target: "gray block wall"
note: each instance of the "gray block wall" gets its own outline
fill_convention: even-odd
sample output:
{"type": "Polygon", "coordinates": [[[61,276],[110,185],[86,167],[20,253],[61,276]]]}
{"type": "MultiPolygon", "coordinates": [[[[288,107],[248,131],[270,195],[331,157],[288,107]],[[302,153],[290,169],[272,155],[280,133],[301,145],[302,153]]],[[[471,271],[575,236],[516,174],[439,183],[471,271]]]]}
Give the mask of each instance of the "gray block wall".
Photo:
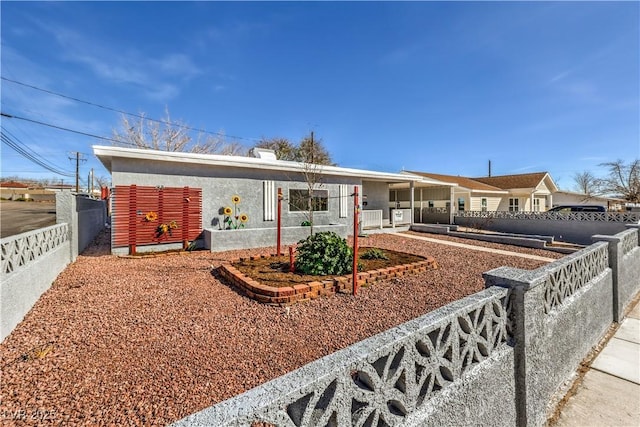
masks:
{"type": "Polygon", "coordinates": [[[106,201],[102,200],[98,200],[76,195],[70,192],[64,192],[56,193],[56,222],[59,224],[66,223],[71,225],[69,228],[71,248],[71,257],[72,261],[89,245],[100,231],[103,230],[108,220],[107,215],[107,208],[106,201]]]}
{"type": "Polygon", "coordinates": [[[533,271],[503,267],[484,273],[487,286],[499,286],[511,289],[512,327],[515,340],[515,371],[517,392],[518,426],[539,426],[544,424],[548,415],[548,404],[562,389],[563,384],[572,377],[579,364],[601,339],[613,321],[613,284],[612,271],[609,267],[607,243],[600,242],[533,271]]]}
{"type": "Polygon", "coordinates": [[[633,228],[612,236],[596,235],[592,237],[594,241],[608,242],[609,260],[613,273],[613,315],[616,322],[621,320],[630,303],[640,287],[640,248],[638,245],[638,235],[640,229],[633,228]]]}
{"type": "MultiPolygon", "coordinates": [[[[209,229],[205,229],[203,233],[204,237],[204,248],[208,249],[212,252],[240,249],[274,247],[277,243],[277,228],[265,228],[263,229],[214,230],[209,229]]],[[[304,227],[286,227],[281,230],[281,245],[292,245],[306,238],[310,235],[310,227],[306,226],[304,227]]],[[[334,232],[344,238],[348,236],[348,227],[345,225],[317,225],[313,228],[314,233],[325,232],[329,231],[334,232]]]]}
{"type": "Polygon", "coordinates": [[[0,341],[10,334],[13,329],[18,325],[44,292],[49,288],[59,274],[70,262],[70,254],[71,250],[67,224],[60,224],[1,239],[0,243],[3,256],[0,289],[0,341]]]}
{"type": "Polygon", "coordinates": [[[180,420],[173,426],[249,426],[260,421],[280,426],[415,425],[454,426],[474,424],[487,425],[514,425],[516,421],[515,390],[513,371],[513,349],[508,344],[506,303],[508,290],[493,288],[472,295],[320,359],[244,393],[180,420]]]}
{"type": "MultiPolygon", "coordinates": [[[[487,217],[482,222],[482,228],[488,230],[521,234],[535,234],[553,236],[555,240],[583,245],[588,245],[592,243],[591,236],[596,234],[613,235],[626,229],[626,223],[614,221],[598,221],[563,219],[559,214],[543,220],[544,213],[537,215],[522,215],[522,217],[506,218],[508,212],[494,212],[490,214],[503,214],[501,218],[487,217]]],[[[477,227],[480,220],[479,217],[455,215],[454,220],[455,224],[466,227],[477,227]]]]}

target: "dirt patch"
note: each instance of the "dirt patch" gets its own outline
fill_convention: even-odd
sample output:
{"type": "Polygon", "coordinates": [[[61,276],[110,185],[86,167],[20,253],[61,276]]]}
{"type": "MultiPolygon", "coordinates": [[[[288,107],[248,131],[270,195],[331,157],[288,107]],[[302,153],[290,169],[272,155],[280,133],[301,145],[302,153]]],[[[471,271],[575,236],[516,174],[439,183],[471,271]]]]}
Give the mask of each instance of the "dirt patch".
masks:
{"type": "MultiPolygon", "coordinates": [[[[279,257],[275,256],[266,258],[242,259],[241,261],[232,263],[239,271],[265,285],[276,287],[292,287],[299,284],[306,284],[310,282],[328,280],[336,277],[331,275],[325,276],[309,275],[298,272],[290,273],[290,266],[289,255],[279,257]]],[[[425,260],[425,258],[420,256],[389,250],[383,250],[383,253],[387,256],[388,260],[378,259],[369,260],[360,258],[360,266],[359,271],[363,272],[412,263],[425,260]]],[[[359,249],[361,256],[368,248],[366,246],[359,249]]]]}

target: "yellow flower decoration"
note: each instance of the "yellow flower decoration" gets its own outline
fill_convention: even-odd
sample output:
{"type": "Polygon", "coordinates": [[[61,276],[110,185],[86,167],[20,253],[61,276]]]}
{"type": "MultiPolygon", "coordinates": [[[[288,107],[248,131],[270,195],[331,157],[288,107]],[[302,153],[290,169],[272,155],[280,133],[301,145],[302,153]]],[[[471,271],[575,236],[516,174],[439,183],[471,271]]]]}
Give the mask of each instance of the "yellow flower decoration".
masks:
{"type": "Polygon", "coordinates": [[[152,211],[145,213],[145,220],[149,222],[152,222],[157,220],[158,219],[158,215],[156,212],[152,211]]]}
{"type": "Polygon", "coordinates": [[[229,216],[233,213],[232,209],[229,207],[225,207],[223,211],[224,215],[229,216]]]}
{"type": "Polygon", "coordinates": [[[235,204],[239,204],[241,200],[240,196],[236,195],[234,195],[231,200],[235,204]]]}
{"type": "Polygon", "coordinates": [[[169,228],[172,229],[177,229],[178,227],[178,225],[176,221],[174,220],[169,223],[169,228]]]}
{"type": "Polygon", "coordinates": [[[239,216],[239,220],[243,223],[246,223],[248,220],[249,219],[247,214],[242,214],[239,216]]]}

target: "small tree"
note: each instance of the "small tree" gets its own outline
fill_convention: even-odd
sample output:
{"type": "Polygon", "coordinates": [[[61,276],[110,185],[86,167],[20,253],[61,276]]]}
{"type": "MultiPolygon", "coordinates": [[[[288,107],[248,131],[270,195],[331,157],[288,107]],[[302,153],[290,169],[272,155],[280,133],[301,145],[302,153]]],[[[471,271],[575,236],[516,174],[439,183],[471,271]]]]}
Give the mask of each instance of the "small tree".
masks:
{"type": "Polygon", "coordinates": [[[590,171],[584,171],[579,173],[574,174],[573,178],[577,191],[588,196],[598,195],[599,191],[600,180],[594,176],[590,171]]]}

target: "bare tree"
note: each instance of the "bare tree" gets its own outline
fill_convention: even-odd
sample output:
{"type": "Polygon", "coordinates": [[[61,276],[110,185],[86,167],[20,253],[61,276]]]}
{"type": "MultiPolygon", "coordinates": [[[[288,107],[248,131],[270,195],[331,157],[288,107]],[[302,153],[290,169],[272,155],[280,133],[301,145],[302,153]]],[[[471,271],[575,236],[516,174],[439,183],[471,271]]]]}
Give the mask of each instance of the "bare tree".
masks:
{"type": "Polygon", "coordinates": [[[322,139],[314,139],[314,133],[311,131],[310,136],[303,138],[303,139],[298,146],[296,160],[307,163],[319,165],[334,165],[334,164],[328,151],[323,144],[322,139]]]}
{"type": "Polygon", "coordinates": [[[594,176],[590,171],[585,171],[574,174],[573,178],[575,186],[577,191],[588,196],[593,196],[599,193],[600,180],[594,176]]]}
{"type": "Polygon", "coordinates": [[[165,119],[159,120],[146,119],[144,114],[137,120],[131,121],[126,115],[122,115],[121,130],[113,130],[114,145],[133,146],[137,148],[176,152],[189,152],[201,154],[220,154],[245,155],[246,149],[237,141],[230,142],[222,135],[204,135],[199,131],[195,143],[189,133],[190,127],[180,120],[172,120],[167,109],[165,119]]]}
{"type": "Polygon", "coordinates": [[[637,159],[627,164],[622,160],[603,163],[599,166],[604,166],[608,168],[609,172],[608,176],[601,180],[601,188],[603,193],[610,194],[615,194],[629,202],[636,203],[640,203],[640,160],[637,159]]]}

